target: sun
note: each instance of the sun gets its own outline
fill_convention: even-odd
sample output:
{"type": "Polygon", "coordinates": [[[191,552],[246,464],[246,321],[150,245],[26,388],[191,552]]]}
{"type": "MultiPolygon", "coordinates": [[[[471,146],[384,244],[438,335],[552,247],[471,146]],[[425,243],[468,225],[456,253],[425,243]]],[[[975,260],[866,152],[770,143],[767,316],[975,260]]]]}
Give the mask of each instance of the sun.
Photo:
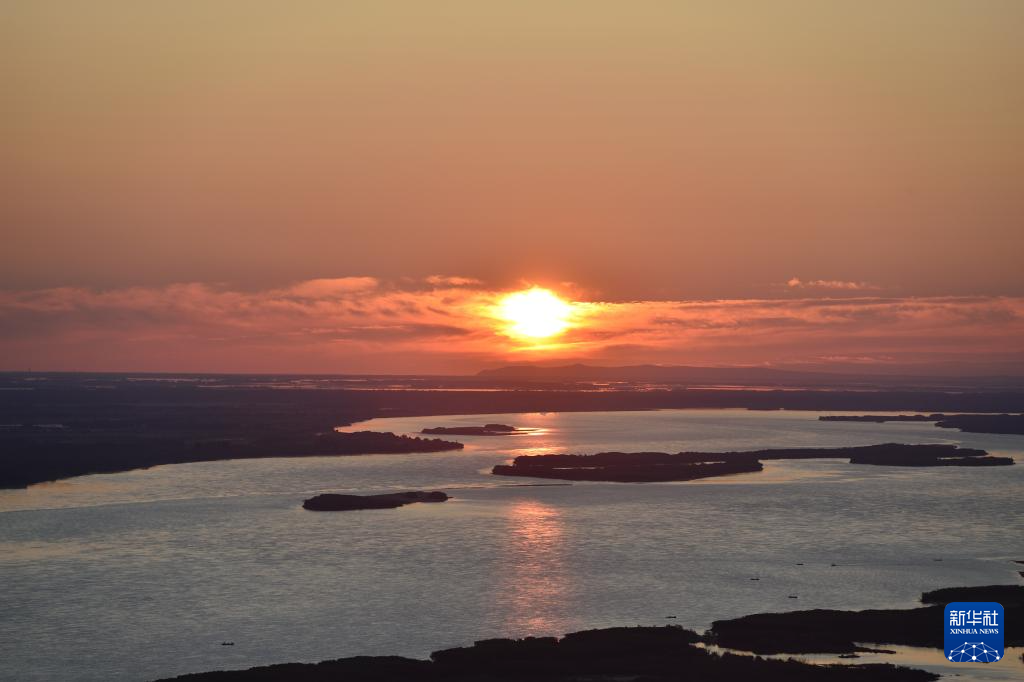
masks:
{"type": "Polygon", "coordinates": [[[508,294],[499,301],[497,307],[497,316],[508,323],[507,332],[511,335],[533,339],[542,339],[552,337],[570,328],[573,309],[571,304],[561,299],[551,291],[540,287],[533,288],[508,294]]]}

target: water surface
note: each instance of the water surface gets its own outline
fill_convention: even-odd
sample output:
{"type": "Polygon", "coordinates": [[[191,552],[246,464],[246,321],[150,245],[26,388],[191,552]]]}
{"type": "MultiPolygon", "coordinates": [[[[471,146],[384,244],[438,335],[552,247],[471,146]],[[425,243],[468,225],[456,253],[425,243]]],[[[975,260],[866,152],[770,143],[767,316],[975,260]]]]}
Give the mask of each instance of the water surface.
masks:
{"type": "MultiPolygon", "coordinates": [[[[702,630],[714,619],[793,608],[894,608],[915,606],[920,592],[941,587],[1015,582],[1024,549],[1024,466],[989,468],[915,468],[852,466],[844,460],[768,461],[763,472],[686,483],[529,485],[530,479],[491,477],[489,467],[523,453],[617,450],[724,450],[859,445],[887,442],[957,443],[1024,460],[1024,437],[964,434],[923,423],[862,424],[817,421],[818,413],[712,410],[455,416],[374,420],[348,428],[414,433],[425,427],[499,422],[536,429],[528,435],[460,438],[467,450],[449,453],[245,460],[161,466],[149,470],[90,476],[0,493],[0,680],[145,680],[188,672],[364,654],[417,655],[487,637],[556,634],[592,627],[676,623],[702,630]],[[324,491],[368,493],[441,488],[456,496],[448,503],[349,513],[311,513],[300,508],[303,498],[324,491]]],[[[997,665],[957,667],[964,676],[1018,674],[1024,667],[1009,656],[997,665]]]]}

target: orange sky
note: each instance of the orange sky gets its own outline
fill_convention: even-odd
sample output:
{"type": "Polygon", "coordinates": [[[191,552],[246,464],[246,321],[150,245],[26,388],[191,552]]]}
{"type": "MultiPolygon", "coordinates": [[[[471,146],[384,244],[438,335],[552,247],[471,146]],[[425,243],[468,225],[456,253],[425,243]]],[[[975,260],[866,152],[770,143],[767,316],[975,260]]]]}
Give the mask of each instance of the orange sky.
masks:
{"type": "Polygon", "coordinates": [[[495,312],[503,294],[469,278],[436,276],[420,281],[387,282],[368,277],[310,280],[275,289],[241,291],[220,285],[184,284],[152,288],[137,287],[99,291],[70,287],[0,294],[0,355],[6,369],[262,372],[465,373],[511,363],[552,363],[582,361],[605,365],[648,363],[712,365],[767,365],[796,368],[857,368],[869,372],[927,372],[939,365],[958,364],[960,373],[999,373],[1003,368],[1024,369],[1024,297],[894,297],[848,288],[851,283],[835,282],[786,287],[787,291],[772,299],[610,301],[573,297],[572,286],[562,291],[573,303],[573,328],[551,339],[531,340],[507,333],[508,324],[495,312]]]}
{"type": "Polygon", "coordinates": [[[1024,4],[1015,0],[925,0],[888,3],[797,1],[704,2],[248,1],[11,0],[0,7],[0,227],[0,368],[114,368],[102,349],[117,346],[125,369],[335,371],[451,371],[521,356],[473,320],[411,315],[405,332],[384,323],[397,296],[421,305],[441,294],[425,281],[448,272],[480,283],[454,290],[484,299],[531,281],[555,287],[579,301],[601,302],[603,317],[568,348],[578,357],[613,362],[748,363],[824,357],[1008,357],[1021,352],[1018,302],[1024,294],[1024,88],[1024,4]],[[371,327],[335,311],[332,295],[295,298],[296,285],[370,277],[373,295],[360,301],[371,327]],[[835,324],[832,303],[804,304],[837,296],[866,301],[842,305],[865,326],[853,336],[835,324]],[[673,314],[706,305],[738,327],[673,314]],[[760,310],[757,332],[733,338],[749,321],[736,308],[760,310]],[[769,331],[765,317],[802,320],[769,331]],[[891,325],[891,301],[901,301],[899,324],[891,325]]]}

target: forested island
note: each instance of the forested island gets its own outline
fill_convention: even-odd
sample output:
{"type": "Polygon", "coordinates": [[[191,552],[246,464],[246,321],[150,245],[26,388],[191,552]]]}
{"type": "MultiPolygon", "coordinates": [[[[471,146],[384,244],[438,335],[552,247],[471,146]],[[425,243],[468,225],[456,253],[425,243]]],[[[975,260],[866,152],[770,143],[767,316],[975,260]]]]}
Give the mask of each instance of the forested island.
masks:
{"type": "Polygon", "coordinates": [[[519,434],[528,432],[527,430],[519,429],[513,426],[502,424],[490,423],[483,426],[431,427],[433,428],[424,428],[420,433],[434,435],[480,436],[498,436],[519,434]]]}
{"type": "Polygon", "coordinates": [[[794,459],[849,458],[850,464],[927,467],[936,466],[1002,466],[1015,464],[1011,457],[990,457],[986,451],[943,444],[926,444],[914,445],[890,443],[880,445],[852,447],[771,449],[741,452],[710,453],[702,452],[682,452],[675,454],[656,452],[605,452],[592,455],[560,454],[517,456],[511,465],[496,465],[492,470],[493,475],[516,476],[583,481],[637,482],[684,481],[723,475],[762,471],[761,460],[794,459]]]}
{"type": "Polygon", "coordinates": [[[554,454],[550,455],[528,455],[516,457],[511,465],[495,465],[492,470],[493,475],[516,476],[581,481],[656,482],[685,481],[730,474],[761,471],[764,467],[752,453],[727,453],[723,456],[706,453],[685,453],[673,454],[653,452],[626,453],[616,452],[605,452],[592,455],[554,454]]]}
{"type": "Polygon", "coordinates": [[[420,502],[431,503],[448,501],[449,497],[446,493],[439,491],[426,492],[422,491],[405,492],[371,495],[359,495],[327,493],[318,495],[304,501],[302,508],[313,511],[342,511],[380,509],[394,509],[410,504],[420,502]]]}
{"type": "Polygon", "coordinates": [[[977,433],[1024,435],[1024,414],[958,414],[950,415],[939,413],[933,413],[928,415],[921,414],[905,415],[834,415],[820,416],[819,421],[844,422],[866,422],[875,423],[898,422],[935,422],[935,426],[941,428],[957,429],[962,432],[977,433]]]}

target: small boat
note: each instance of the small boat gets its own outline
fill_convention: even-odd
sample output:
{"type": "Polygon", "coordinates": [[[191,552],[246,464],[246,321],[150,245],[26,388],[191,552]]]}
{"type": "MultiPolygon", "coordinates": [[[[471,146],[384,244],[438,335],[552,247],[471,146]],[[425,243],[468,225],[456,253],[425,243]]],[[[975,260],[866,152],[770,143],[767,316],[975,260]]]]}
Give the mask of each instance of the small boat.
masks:
{"type": "Polygon", "coordinates": [[[234,642],[226,641],[222,641],[221,644],[221,646],[234,646],[234,642]]]}
{"type": "Polygon", "coordinates": [[[798,566],[803,566],[804,564],[805,563],[799,562],[795,564],[798,566]]]}
{"type": "Polygon", "coordinates": [[[672,615],[664,617],[667,619],[675,619],[678,617],[674,615],[672,615]]]}
{"type": "Polygon", "coordinates": [[[751,577],[750,580],[755,581],[759,581],[760,579],[756,577],[751,577]]]}
{"type": "Polygon", "coordinates": [[[788,598],[791,599],[796,599],[799,597],[796,595],[788,595],[788,598]]]}

